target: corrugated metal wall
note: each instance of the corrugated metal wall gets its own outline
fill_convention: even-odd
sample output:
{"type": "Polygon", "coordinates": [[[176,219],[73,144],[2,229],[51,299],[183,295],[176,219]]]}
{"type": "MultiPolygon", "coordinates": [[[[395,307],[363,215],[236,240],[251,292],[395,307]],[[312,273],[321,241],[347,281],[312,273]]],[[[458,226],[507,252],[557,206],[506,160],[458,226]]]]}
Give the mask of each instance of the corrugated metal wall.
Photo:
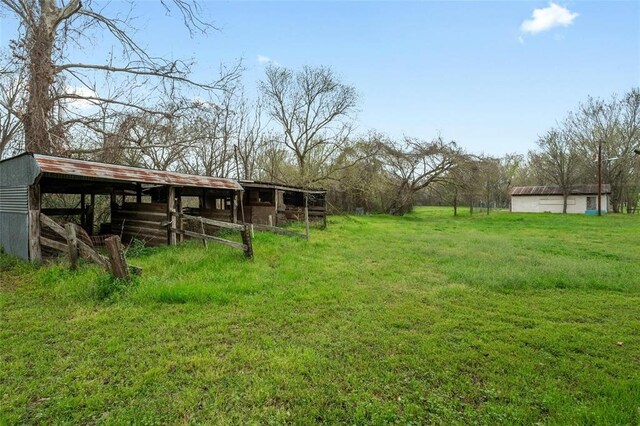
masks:
{"type": "Polygon", "coordinates": [[[34,184],[41,171],[31,154],[23,154],[0,162],[0,244],[5,252],[29,260],[28,201],[28,187],[34,184]]]}
{"type": "Polygon", "coordinates": [[[4,187],[0,186],[0,245],[5,252],[27,260],[29,259],[28,246],[28,186],[10,186],[4,187]]]}

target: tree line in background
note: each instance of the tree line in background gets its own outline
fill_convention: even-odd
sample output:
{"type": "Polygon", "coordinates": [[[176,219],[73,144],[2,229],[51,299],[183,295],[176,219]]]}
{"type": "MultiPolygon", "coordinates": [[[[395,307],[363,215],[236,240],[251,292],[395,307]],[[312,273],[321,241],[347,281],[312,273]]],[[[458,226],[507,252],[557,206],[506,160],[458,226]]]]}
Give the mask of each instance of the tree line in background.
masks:
{"type": "MultiPolygon", "coordinates": [[[[324,187],[329,190],[328,200],[333,210],[406,213],[417,203],[453,205],[455,213],[459,205],[502,208],[509,206],[509,189],[515,185],[558,185],[568,197],[571,185],[596,182],[598,148],[602,149],[604,182],[612,185],[612,201],[614,212],[637,206],[640,189],[640,158],[633,155],[640,146],[640,89],[631,89],[626,95],[605,100],[590,98],[537,140],[537,149],[525,155],[510,154],[500,158],[468,153],[456,143],[437,137],[429,140],[409,137],[394,139],[374,131],[361,135],[353,133],[359,97],[354,87],[344,83],[329,67],[304,67],[298,71],[271,64],[258,84],[258,99],[249,99],[241,82],[242,64],[222,68],[216,80],[204,83],[191,80],[191,63],[151,57],[130,36],[132,29],[128,20],[108,17],[105,9],[93,9],[91,2],[44,0],[37,2],[0,0],[0,4],[20,21],[20,36],[5,50],[0,75],[0,153],[4,158],[24,150],[148,168],[241,179],[267,180],[305,187],[324,187]],[[75,61],[68,44],[88,43],[99,31],[111,35],[121,51],[111,51],[107,64],[92,64],[75,61]]],[[[198,3],[177,0],[161,2],[168,12],[177,12],[191,32],[205,32],[213,27],[200,18],[198,3]]]]}

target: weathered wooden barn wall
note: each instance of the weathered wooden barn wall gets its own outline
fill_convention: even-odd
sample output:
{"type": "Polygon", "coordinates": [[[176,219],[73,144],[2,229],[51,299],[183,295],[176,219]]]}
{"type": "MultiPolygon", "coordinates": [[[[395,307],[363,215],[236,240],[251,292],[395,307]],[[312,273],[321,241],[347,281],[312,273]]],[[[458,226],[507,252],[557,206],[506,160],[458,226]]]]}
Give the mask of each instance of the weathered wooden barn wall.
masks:
{"type": "Polygon", "coordinates": [[[244,203],[245,220],[250,223],[277,226],[296,221],[305,221],[304,209],[306,204],[305,193],[308,199],[309,220],[322,220],[326,215],[325,198],[324,191],[318,190],[306,191],[302,189],[293,187],[289,189],[276,184],[249,182],[242,182],[245,188],[244,203]]]}
{"type": "Polygon", "coordinates": [[[134,238],[143,241],[150,246],[154,246],[167,244],[167,203],[154,202],[152,203],[125,203],[121,206],[112,203],[111,216],[111,233],[121,236],[123,242],[130,243],[134,238]]]}
{"type": "Polygon", "coordinates": [[[276,225],[276,211],[274,205],[258,206],[254,205],[244,206],[245,216],[245,220],[250,223],[268,225],[276,225]]]}

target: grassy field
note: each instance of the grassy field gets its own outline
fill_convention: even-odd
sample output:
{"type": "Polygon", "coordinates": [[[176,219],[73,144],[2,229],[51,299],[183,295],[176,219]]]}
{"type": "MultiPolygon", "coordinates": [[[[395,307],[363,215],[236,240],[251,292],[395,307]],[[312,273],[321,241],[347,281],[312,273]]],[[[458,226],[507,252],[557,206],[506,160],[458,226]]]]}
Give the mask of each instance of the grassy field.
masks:
{"type": "Polygon", "coordinates": [[[131,263],[145,268],[143,277],[129,287],[118,286],[90,265],[69,273],[63,263],[38,269],[5,256],[0,257],[0,423],[201,424],[291,423],[408,424],[640,424],[640,217],[610,215],[598,217],[501,213],[453,218],[449,209],[425,208],[407,216],[331,217],[328,230],[312,230],[310,242],[274,235],[256,234],[255,261],[245,261],[239,251],[220,246],[192,244],[139,251],[131,263]]]}

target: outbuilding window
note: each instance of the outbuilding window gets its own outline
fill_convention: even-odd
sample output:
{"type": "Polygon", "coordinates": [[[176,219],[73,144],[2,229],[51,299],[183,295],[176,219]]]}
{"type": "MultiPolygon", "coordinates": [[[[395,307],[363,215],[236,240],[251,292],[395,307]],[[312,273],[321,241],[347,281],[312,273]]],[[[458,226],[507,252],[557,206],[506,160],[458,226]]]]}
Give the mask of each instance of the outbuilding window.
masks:
{"type": "Polygon", "coordinates": [[[597,208],[597,200],[596,202],[597,197],[593,196],[587,196],[587,210],[596,210],[597,208]]]}

